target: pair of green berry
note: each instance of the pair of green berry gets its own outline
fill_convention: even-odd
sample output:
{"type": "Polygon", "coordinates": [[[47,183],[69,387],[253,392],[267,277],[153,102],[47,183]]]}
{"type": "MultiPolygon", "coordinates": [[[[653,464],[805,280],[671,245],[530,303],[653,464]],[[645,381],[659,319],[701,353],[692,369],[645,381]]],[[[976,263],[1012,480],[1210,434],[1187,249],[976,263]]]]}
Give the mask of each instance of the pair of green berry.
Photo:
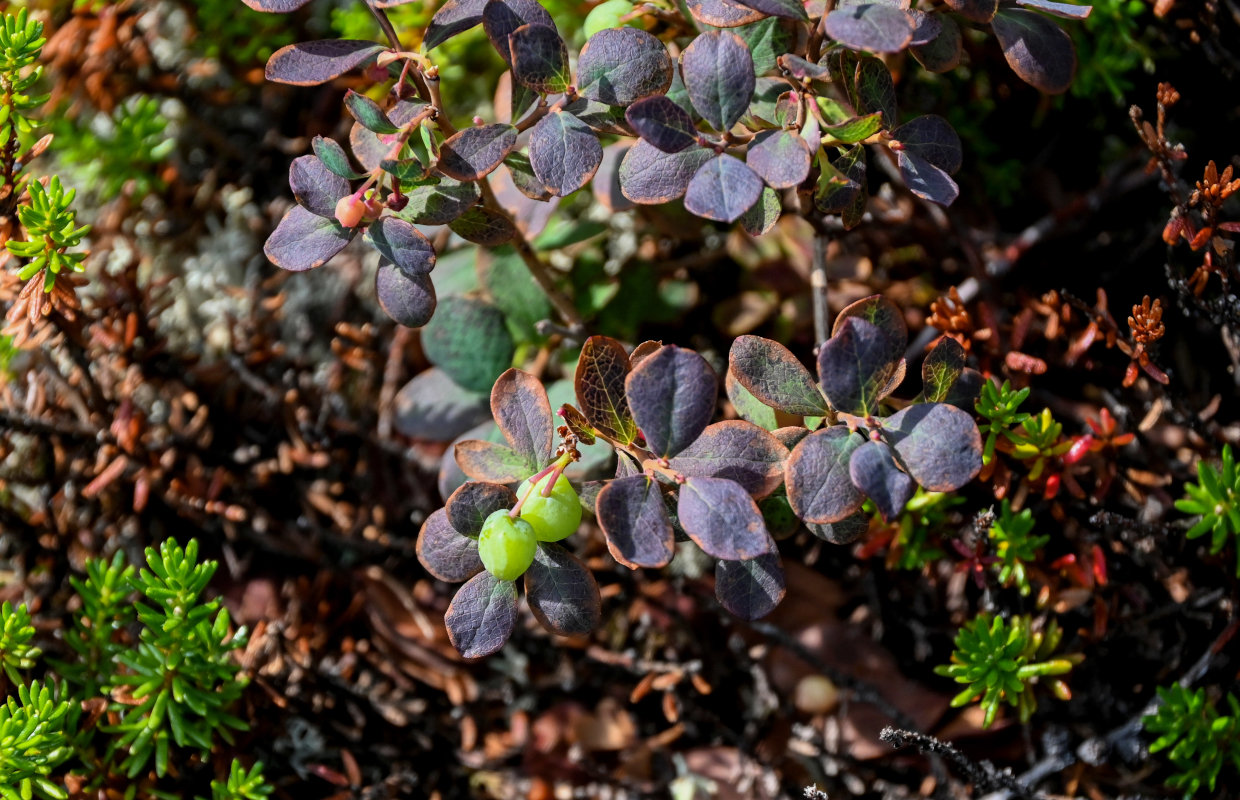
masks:
{"type": "Polygon", "coordinates": [[[501,509],[490,514],[483,524],[479,538],[479,556],[484,567],[499,580],[513,581],[520,577],[532,564],[539,542],[557,542],[572,534],[579,527],[582,516],[582,508],[575,490],[566,478],[557,470],[533,484],[527,479],[518,489],[518,515],[514,517],[509,509],[501,509]],[[544,496],[545,489],[554,477],[555,481],[548,495],[544,496]]]}

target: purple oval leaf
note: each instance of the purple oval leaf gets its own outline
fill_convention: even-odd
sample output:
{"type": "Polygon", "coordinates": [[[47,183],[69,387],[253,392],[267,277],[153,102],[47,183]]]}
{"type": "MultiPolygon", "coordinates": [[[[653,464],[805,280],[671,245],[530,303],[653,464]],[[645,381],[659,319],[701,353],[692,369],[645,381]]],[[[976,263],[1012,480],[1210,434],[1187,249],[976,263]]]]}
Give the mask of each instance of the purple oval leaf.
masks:
{"type": "Polygon", "coordinates": [[[897,154],[897,160],[901,176],[909,190],[923,199],[944,206],[949,206],[959,194],[958,186],[948,173],[914,153],[902,151],[897,154]]]}
{"type": "Polygon", "coordinates": [[[539,469],[509,447],[495,442],[471,439],[458,443],[454,449],[455,460],[465,475],[475,480],[499,483],[517,483],[523,481],[539,469]]]}
{"type": "Polygon", "coordinates": [[[751,144],[746,157],[746,164],[772,188],[783,189],[798,186],[808,176],[811,164],[811,154],[809,146],[800,135],[785,129],[760,132],[751,144]]]}
{"type": "Polygon", "coordinates": [[[602,147],[596,135],[587,125],[570,113],[552,112],[541,119],[530,132],[529,147],[529,161],[538,180],[554,195],[565,196],[581,188],[592,178],[602,159],[602,147]]]}
{"type": "Polygon", "coordinates": [[[914,24],[914,32],[909,47],[927,44],[939,36],[942,30],[942,15],[913,10],[908,12],[914,24]]]}
{"type": "Polygon", "coordinates": [[[932,16],[939,19],[941,29],[935,37],[924,44],[912,44],[909,51],[920,64],[930,72],[941,73],[953,70],[960,64],[963,55],[962,36],[958,23],[948,15],[934,14],[932,16]]]}
{"type": "Polygon", "coordinates": [[[946,0],[947,6],[971,21],[985,24],[990,22],[996,14],[999,4],[999,0],[946,0]]]}
{"type": "Polygon", "coordinates": [[[883,433],[898,455],[903,465],[917,482],[929,491],[954,491],[972,480],[982,468],[982,444],[980,434],[970,414],[954,406],[941,403],[924,403],[910,406],[883,420],[883,433]]]}
{"type": "Polygon", "coordinates": [[[747,110],[754,90],[756,80],[750,50],[741,37],[731,31],[711,30],[696,37],[681,55],[681,69],[684,82],[693,106],[716,131],[723,132],[730,130],[747,110]]]}
{"type": "Polygon", "coordinates": [[[995,15],[991,23],[1009,65],[1021,79],[1048,94],[1062,93],[1069,88],[1075,75],[1077,59],[1071,37],[1054,22],[1036,13],[1020,9],[1004,9],[995,15]]]}
{"type": "Polygon", "coordinates": [[[307,155],[295,159],[290,166],[289,184],[298,202],[310,212],[319,216],[334,219],[336,206],[341,197],[349,193],[349,185],[347,180],[331,172],[317,156],[307,155]]]}
{"type": "Polygon", "coordinates": [[[829,408],[810,373],[787,348],[775,341],[752,335],[743,335],[734,340],[729,355],[730,369],[738,381],[761,402],[773,408],[797,415],[823,415],[829,408]]]}
{"type": "Polygon", "coordinates": [[[759,21],[764,17],[763,13],[733,0],[687,0],[686,4],[692,17],[698,22],[718,28],[733,28],[759,21]]]}
{"type": "Polygon", "coordinates": [[[483,8],[482,17],[483,26],[487,36],[508,66],[512,67],[512,55],[509,38],[516,30],[525,25],[541,25],[556,30],[552,16],[535,0],[489,0],[483,8]]]}
{"type": "Polygon", "coordinates": [[[706,553],[716,558],[732,561],[750,559],[776,550],[774,542],[766,528],[761,513],[752,497],[738,484],[730,480],[706,477],[689,477],[680,488],[677,514],[680,525],[693,541],[706,553]]]}
{"type": "Polygon", "coordinates": [[[408,272],[385,259],[381,259],[375,275],[375,287],[376,295],[382,309],[393,320],[404,327],[417,328],[426,325],[432,317],[437,306],[437,295],[429,275],[424,273],[408,272]]]}
{"type": "Polygon", "coordinates": [[[382,52],[389,49],[372,41],[356,40],[322,40],[288,45],[273,54],[266,65],[265,76],[268,81],[303,86],[310,86],[325,83],[353,69],[369,64],[382,52]]]}
{"type": "Polygon", "coordinates": [[[450,642],[464,658],[481,658],[500,650],[511,635],[517,619],[517,590],[514,582],[500,580],[485,571],[476,575],[461,587],[447,609],[444,620],[450,642]]]}
{"type": "Polygon", "coordinates": [[[767,615],[782,601],[786,591],[784,574],[778,553],[767,553],[752,559],[740,561],[721,560],[716,563],[716,595],[721,604],[732,614],[745,620],[755,620],[767,615]]]}
{"type": "Polygon", "coordinates": [[[858,434],[850,433],[845,426],[840,425],[826,428],[805,437],[793,449],[785,465],[785,480],[788,499],[796,516],[808,523],[833,523],[844,519],[861,508],[865,498],[852,482],[849,471],[849,462],[853,452],[867,441],[858,434]]]}
{"type": "Polygon", "coordinates": [[[694,351],[668,344],[643,360],[628,375],[625,382],[626,397],[637,425],[646,438],[648,448],[657,456],[668,458],[677,454],[693,443],[707,426],[714,413],[718,391],[716,375],[704,358],[694,351]]]}
{"type": "Polygon", "coordinates": [[[449,523],[455,531],[464,536],[477,538],[481,532],[483,524],[490,514],[500,509],[510,509],[517,503],[517,498],[513,491],[504,485],[487,482],[470,481],[465,483],[453,492],[445,503],[444,510],[447,514],[449,523]]]}
{"type": "Polygon", "coordinates": [[[424,52],[433,49],[451,38],[472,28],[481,22],[487,0],[449,0],[436,11],[424,34],[422,48],[424,52]]]}
{"type": "Polygon", "coordinates": [[[905,48],[913,37],[914,23],[905,11],[882,4],[866,4],[834,10],[827,15],[823,24],[828,36],[849,49],[883,53],[896,53],[905,48]]]}
{"type": "Polygon", "coordinates": [[[597,498],[595,508],[597,518],[606,538],[608,548],[616,561],[632,569],[643,567],[657,568],[666,565],[674,555],[674,533],[658,482],[649,476],[641,474],[619,475],[622,469],[626,471],[633,468],[631,463],[622,455],[618,461],[617,479],[605,483],[597,498]]]}
{"type": "Polygon", "coordinates": [[[903,313],[897,305],[885,296],[876,294],[854,301],[840,311],[833,322],[832,331],[833,336],[840,330],[844,321],[849,318],[856,317],[879,327],[889,340],[893,349],[903,351],[907,343],[907,324],[903,313]]]}
{"type": "Polygon", "coordinates": [[[686,209],[699,217],[727,223],[733,222],[753,206],[761,194],[763,186],[761,179],[741,161],[725,153],[717,156],[701,166],[690,181],[686,191],[684,201],[686,209]]]}
{"type": "Polygon", "coordinates": [[[858,317],[848,317],[840,326],[833,336],[821,346],[818,359],[819,373],[823,392],[836,410],[851,413],[869,415],[877,413],[880,401],[894,388],[893,379],[902,368],[902,348],[893,346],[893,340],[883,329],[858,317]]]}
{"type": "Polygon", "coordinates": [[[868,531],[870,520],[869,516],[863,512],[858,511],[835,523],[817,523],[807,522],[806,526],[813,535],[822,540],[832,544],[841,545],[847,545],[857,540],[868,531]]]}
{"type": "Polygon", "coordinates": [[[274,13],[287,13],[295,10],[307,4],[311,0],[243,0],[248,7],[261,12],[274,13]]]}
{"type": "Polygon", "coordinates": [[[334,220],[319,216],[297,204],[284,216],[264,245],[264,253],[277,266],[290,271],[303,271],[319,267],[342,250],[355,235],[357,229],[346,229],[334,220]]]}
{"type": "Polygon", "coordinates": [[[667,154],[679,152],[696,143],[699,135],[692,118],[685,110],[665,95],[654,95],[635,102],[626,109],[625,118],[641,138],[667,154]]]}
{"type": "Polygon", "coordinates": [[[528,462],[540,468],[550,460],[555,434],[555,425],[546,391],[540,381],[532,375],[516,369],[509,369],[496,380],[491,392],[491,406],[494,418],[511,447],[528,462]]]}
{"type": "Polygon", "coordinates": [[[600,30],[586,42],[579,55],[577,69],[578,91],[587,98],[614,106],[625,106],[644,97],[665,92],[671,84],[673,65],[665,47],[657,38],[647,32],[627,27],[600,30]]]}
{"type": "Polygon", "coordinates": [[[513,58],[512,69],[514,78],[524,86],[542,93],[561,93],[568,87],[570,80],[567,49],[564,42],[555,29],[542,25],[525,25],[513,32],[509,40],[513,58]]]}
{"type": "Polygon", "coordinates": [[[915,118],[895,129],[891,134],[895,142],[900,144],[892,149],[902,149],[919,157],[949,174],[953,174],[960,169],[962,161],[962,146],[959,136],[947,120],[937,115],[924,115],[915,118]]]}
{"type": "Polygon", "coordinates": [[[801,0],[737,0],[742,4],[770,16],[803,21],[808,20],[809,16],[801,0]]]}
{"type": "Polygon", "coordinates": [[[423,567],[436,578],[448,582],[464,582],[483,569],[478,553],[478,541],[461,534],[452,527],[444,509],[438,509],[430,514],[421,527],[416,545],[416,555],[423,567]]]}
{"type": "Polygon", "coordinates": [[[549,632],[563,636],[582,636],[594,630],[601,620],[601,601],[599,588],[591,572],[575,557],[559,544],[541,542],[524,579],[527,601],[533,614],[549,632]]]}
{"type": "Polygon", "coordinates": [[[448,442],[491,417],[487,395],[465,390],[453,383],[441,369],[433,367],[421,372],[398,391],[393,401],[394,427],[403,435],[411,438],[442,442],[448,442]]]}
{"type": "Polygon", "coordinates": [[[715,156],[714,151],[700,147],[694,147],[677,153],[665,153],[643,139],[636,142],[624,155],[618,173],[623,196],[635,203],[651,205],[669,202],[684,195],[691,180],[700,167],[715,156]]]}
{"type": "Polygon", "coordinates": [[[1079,21],[1087,19],[1092,11],[1092,7],[1088,5],[1078,5],[1050,0],[1015,0],[1016,5],[1026,8],[1044,12],[1057,17],[1079,21]]]}
{"type": "Polygon", "coordinates": [[[502,124],[492,124],[464,129],[442,142],[437,167],[443,174],[460,181],[478,181],[497,167],[516,145],[518,133],[514,126],[502,124]]]}
{"type": "Polygon", "coordinates": [[[728,479],[737,483],[756,499],[761,499],[777,489],[783,481],[783,466],[788,454],[787,448],[771,433],[749,422],[741,420],[730,420],[709,425],[695,442],[669,461],[673,469],[685,475],[728,479]]]}
{"type": "Polygon", "coordinates": [[[849,466],[852,483],[870,498],[885,520],[891,520],[901,512],[916,490],[916,482],[897,467],[889,447],[881,442],[869,441],[856,450],[851,457],[849,466]]]}
{"type": "Polygon", "coordinates": [[[405,220],[390,216],[384,216],[367,228],[366,239],[386,259],[408,275],[426,274],[433,270],[436,262],[436,254],[429,240],[411,224],[405,220]]]}

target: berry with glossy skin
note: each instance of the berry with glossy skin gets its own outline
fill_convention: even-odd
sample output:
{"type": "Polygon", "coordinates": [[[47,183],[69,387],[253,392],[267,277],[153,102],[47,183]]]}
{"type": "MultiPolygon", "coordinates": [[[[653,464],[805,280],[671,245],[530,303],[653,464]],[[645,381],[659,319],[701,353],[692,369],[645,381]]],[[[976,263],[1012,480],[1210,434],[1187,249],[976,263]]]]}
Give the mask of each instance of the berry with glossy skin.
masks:
{"type": "Polygon", "coordinates": [[[575,532],[581,523],[582,507],[575,490],[561,472],[549,496],[544,497],[542,493],[552,475],[542,478],[527,498],[530,482],[528,478],[518,489],[517,496],[526,498],[521,507],[520,516],[532,526],[539,541],[550,542],[560,541],[575,532]]]}
{"type": "Polygon", "coordinates": [[[335,216],[338,222],[345,228],[352,228],[357,226],[361,221],[367,210],[364,202],[355,195],[351,194],[343,196],[338,202],[335,211],[335,216]]]}
{"type": "MultiPolygon", "coordinates": [[[[631,0],[607,0],[589,11],[584,21],[583,28],[587,39],[601,30],[622,27],[621,18],[633,11],[634,6],[631,0]]],[[[634,27],[638,26],[630,22],[629,26],[634,27]]]]}
{"type": "Polygon", "coordinates": [[[498,579],[512,581],[518,579],[528,568],[533,561],[537,546],[537,541],[531,524],[519,518],[513,519],[505,508],[492,513],[483,524],[478,543],[479,555],[484,567],[498,579]]]}

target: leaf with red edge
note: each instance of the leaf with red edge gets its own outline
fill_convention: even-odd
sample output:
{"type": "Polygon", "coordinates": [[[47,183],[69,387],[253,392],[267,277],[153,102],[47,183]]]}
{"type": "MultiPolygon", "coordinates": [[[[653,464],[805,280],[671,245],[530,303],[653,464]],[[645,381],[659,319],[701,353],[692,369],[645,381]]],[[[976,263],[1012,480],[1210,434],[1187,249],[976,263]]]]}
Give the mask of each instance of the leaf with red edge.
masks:
{"type": "Polygon", "coordinates": [[[478,544],[476,539],[465,536],[452,527],[444,509],[438,509],[430,514],[421,527],[416,545],[416,555],[423,567],[436,578],[448,582],[464,582],[483,569],[478,553],[478,544]]]}
{"type": "Polygon", "coordinates": [[[677,153],[697,143],[699,135],[692,118],[686,111],[665,95],[653,95],[634,102],[625,111],[625,118],[641,138],[665,153],[677,153]]]}
{"type": "Polygon", "coordinates": [[[926,402],[947,402],[952,389],[965,368],[966,356],[964,349],[955,339],[949,336],[943,336],[923,361],[921,372],[923,383],[921,399],[926,402]]]}
{"type": "Polygon", "coordinates": [[[691,445],[708,425],[714,413],[718,394],[716,375],[704,358],[694,351],[668,344],[640,362],[625,379],[625,392],[631,412],[651,451],[657,456],[670,458],[691,445]]]}
{"type": "Polygon", "coordinates": [[[530,132],[529,147],[529,160],[536,177],[553,195],[565,196],[583,187],[594,175],[602,159],[602,147],[598,138],[588,126],[572,114],[564,112],[552,112],[543,117],[530,132]]]}
{"type": "Polygon", "coordinates": [[[1069,88],[1075,75],[1077,60],[1074,46],[1070,36],[1054,22],[1037,13],[1020,9],[1004,9],[997,13],[991,23],[1009,65],[1021,79],[1048,94],[1063,93],[1069,88]]]}
{"type": "Polygon", "coordinates": [[[524,576],[527,600],[532,613],[548,631],[561,636],[582,636],[594,630],[601,622],[601,601],[599,588],[589,569],[560,544],[540,542],[533,561],[524,576]]]}
{"type": "Polygon", "coordinates": [[[860,509],[865,498],[852,482],[849,471],[849,462],[852,455],[866,440],[858,434],[849,432],[846,427],[840,425],[826,428],[805,437],[793,448],[785,466],[785,480],[787,495],[792,508],[797,517],[808,523],[834,523],[844,519],[860,509]]]}
{"type": "Polygon", "coordinates": [[[902,364],[902,348],[894,347],[892,338],[881,328],[858,317],[846,318],[833,336],[820,347],[818,363],[821,386],[825,395],[837,411],[866,415],[877,414],[880,401],[894,388],[893,381],[902,364]]]}
{"type": "Polygon", "coordinates": [[[517,591],[515,582],[501,580],[484,571],[476,575],[460,588],[445,613],[444,621],[450,641],[464,658],[481,658],[500,650],[511,635],[517,619],[517,591]]]}
{"type": "Polygon", "coordinates": [[[349,71],[372,63],[388,47],[364,40],[320,40],[285,46],[273,54],[266,64],[265,76],[268,81],[301,86],[310,86],[325,83],[349,71]]]}
{"type": "Polygon", "coordinates": [[[687,0],[686,4],[692,17],[698,22],[718,28],[733,28],[759,21],[764,17],[763,13],[733,0],[687,0]]]}
{"type": "Polygon", "coordinates": [[[272,13],[287,13],[295,10],[307,4],[311,0],[243,0],[248,7],[261,12],[272,13]]]}
{"type": "Polygon", "coordinates": [[[942,30],[942,15],[938,14],[913,10],[908,12],[914,24],[914,31],[909,47],[927,44],[937,38],[942,30]]]}
{"type": "Polygon", "coordinates": [[[490,482],[470,481],[457,488],[447,500],[444,507],[449,523],[456,532],[467,537],[478,537],[487,518],[495,511],[514,507],[517,501],[515,493],[505,485],[490,482]]]}
{"type": "Polygon", "coordinates": [[[722,30],[712,30],[701,34],[693,40],[681,55],[681,73],[693,106],[716,131],[723,132],[730,130],[747,111],[756,81],[751,53],[743,39],[734,32],[722,30]]]}
{"type": "Polygon", "coordinates": [[[778,553],[767,553],[751,559],[738,561],[721,560],[716,563],[716,596],[722,605],[732,614],[746,620],[756,620],[769,614],[782,601],[786,590],[784,574],[778,553]]]}
{"type": "Polygon", "coordinates": [[[509,37],[523,25],[540,25],[556,30],[553,18],[536,0],[488,0],[482,11],[482,23],[487,36],[508,66],[512,67],[512,55],[509,37]]]}
{"type": "Polygon", "coordinates": [[[309,211],[315,215],[334,219],[337,202],[349,192],[349,184],[347,180],[331,172],[317,156],[307,155],[295,159],[290,166],[289,184],[298,202],[309,211]]]}
{"type": "Polygon", "coordinates": [[[540,468],[550,460],[555,438],[555,425],[546,391],[541,382],[531,374],[515,369],[509,369],[496,380],[491,392],[491,406],[494,418],[512,449],[528,463],[540,468]]]}
{"type": "Polygon", "coordinates": [[[897,8],[875,3],[837,9],[827,15],[823,24],[826,35],[848,49],[881,53],[895,53],[904,49],[912,39],[914,24],[907,13],[897,8]]]}
{"type": "Polygon", "coordinates": [[[1092,11],[1092,7],[1088,5],[1079,5],[1048,0],[1015,0],[1016,5],[1025,8],[1043,12],[1057,17],[1079,21],[1087,19],[1092,11]]]}
{"type": "Polygon", "coordinates": [[[883,436],[891,444],[904,466],[916,481],[928,491],[953,491],[965,485],[977,475],[982,466],[982,443],[980,434],[971,414],[954,406],[942,403],[926,403],[909,406],[883,420],[883,436]]]}
{"type": "Polygon", "coordinates": [[[413,328],[423,327],[432,317],[439,301],[429,274],[405,271],[386,259],[381,258],[375,277],[375,289],[378,302],[385,313],[398,324],[413,328]]]}
{"type": "Polygon", "coordinates": [[[366,235],[367,240],[381,255],[407,274],[425,274],[433,270],[437,259],[436,254],[429,240],[411,224],[405,220],[390,216],[384,216],[368,227],[366,235]]]}
{"type": "Polygon", "coordinates": [[[423,51],[428,51],[448,40],[472,28],[482,22],[483,12],[488,0],[448,0],[434,14],[424,34],[422,45],[423,51]]]}
{"type": "Polygon", "coordinates": [[[584,97],[614,106],[626,106],[641,98],[665,92],[671,84],[673,69],[671,58],[662,42],[647,32],[627,27],[600,30],[591,37],[579,53],[577,68],[578,90],[584,97]]]}
{"type": "Polygon", "coordinates": [[[796,133],[786,130],[773,130],[760,132],[751,144],[746,157],[746,164],[773,189],[784,189],[798,186],[808,176],[812,158],[810,149],[804,138],[796,133]]]}
{"type": "Polygon", "coordinates": [[[941,73],[953,70],[960,64],[963,55],[962,34],[958,23],[946,14],[931,14],[940,21],[940,32],[924,44],[912,44],[909,51],[919,63],[930,72],[941,73]]]}
{"type": "Polygon", "coordinates": [[[971,21],[985,24],[990,22],[998,11],[999,0],[946,0],[947,6],[971,21]]]}
{"type": "Polygon", "coordinates": [[[669,202],[684,195],[690,182],[697,171],[703,164],[715,157],[714,151],[703,147],[693,147],[673,154],[663,152],[644,140],[639,140],[624,154],[618,173],[623,196],[636,203],[649,205],[669,202]]]}
{"type": "Polygon", "coordinates": [[[928,201],[944,206],[949,206],[959,194],[959,187],[948,173],[913,152],[902,151],[897,154],[897,161],[902,178],[910,191],[928,201]]]}
{"type": "Polygon", "coordinates": [[[509,40],[513,58],[512,67],[513,76],[522,85],[541,93],[562,93],[568,86],[571,79],[566,45],[554,28],[536,24],[522,26],[512,33],[509,40]]]}
{"type": "Polygon", "coordinates": [[[937,115],[924,115],[915,118],[893,130],[891,134],[893,140],[899,142],[897,149],[916,155],[949,174],[953,174],[960,169],[962,161],[962,145],[958,134],[947,120],[937,115]]]}
{"type": "Polygon", "coordinates": [[[890,342],[892,349],[903,351],[907,343],[907,324],[903,314],[899,307],[885,296],[876,294],[854,301],[840,311],[833,322],[832,335],[838,333],[846,319],[856,317],[878,326],[890,342]]]}
{"type": "Polygon", "coordinates": [[[734,340],[729,355],[730,369],[738,381],[762,403],[790,414],[801,415],[822,415],[830,409],[810,373],[787,348],[775,341],[752,335],[744,335],[734,340]]]}
{"type": "Polygon", "coordinates": [[[637,437],[637,427],[630,410],[625,392],[625,381],[630,371],[629,357],[620,343],[608,337],[592,336],[583,344],[574,379],[578,407],[595,430],[607,437],[623,444],[632,443],[637,437]]]}
{"type": "Polygon", "coordinates": [[[689,182],[684,198],[685,208],[699,217],[727,223],[735,221],[757,202],[762,192],[763,184],[757,174],[737,158],[724,153],[718,155],[700,167],[689,182]]]}
{"type": "Polygon", "coordinates": [[[783,466],[788,454],[787,448],[771,433],[749,422],[741,420],[730,420],[713,424],[707,427],[694,443],[670,460],[671,468],[684,475],[729,479],[737,483],[756,499],[761,499],[777,489],[783,481],[783,466]]]}
{"type": "Polygon", "coordinates": [[[912,478],[897,467],[890,448],[882,442],[868,441],[854,452],[849,463],[850,474],[853,484],[870,498],[885,520],[890,520],[900,513],[917,488],[912,478]]]}
{"type": "Polygon", "coordinates": [[[802,0],[737,0],[742,4],[770,16],[803,21],[810,19],[802,0]]]}
{"type": "Polygon", "coordinates": [[[488,441],[471,439],[458,443],[454,450],[455,459],[464,474],[475,480],[506,484],[523,481],[539,469],[508,446],[488,441]]]}
{"type": "Polygon", "coordinates": [[[595,509],[597,518],[606,538],[608,548],[616,561],[632,569],[640,567],[660,568],[670,561],[674,553],[674,533],[658,482],[654,478],[640,473],[620,476],[621,471],[631,469],[632,465],[622,453],[618,461],[617,479],[605,483],[597,498],[595,509]]]}
{"type": "Polygon", "coordinates": [[[502,124],[492,124],[467,128],[458,132],[443,142],[440,148],[438,168],[442,173],[460,181],[476,181],[493,171],[516,146],[518,131],[514,126],[502,124]]]}
{"type": "Polygon", "coordinates": [[[264,253],[277,266],[290,271],[303,271],[319,267],[342,250],[352,240],[358,229],[345,229],[335,220],[317,215],[297,204],[284,216],[264,245],[264,253]]]}
{"type": "Polygon", "coordinates": [[[573,434],[577,436],[580,443],[584,445],[592,445],[596,439],[594,430],[585,417],[575,406],[565,404],[556,412],[573,434]]]}
{"type": "Polygon", "coordinates": [[[690,477],[680,487],[677,514],[679,524],[694,542],[706,553],[716,558],[733,561],[749,559],[767,553],[775,552],[775,543],[766,528],[760,511],[752,497],[736,482],[722,478],[690,477]]]}
{"type": "Polygon", "coordinates": [[[870,522],[869,516],[862,511],[858,511],[834,523],[817,523],[807,522],[806,526],[813,535],[822,540],[832,544],[841,545],[851,544],[865,534],[868,530],[870,522]]]}

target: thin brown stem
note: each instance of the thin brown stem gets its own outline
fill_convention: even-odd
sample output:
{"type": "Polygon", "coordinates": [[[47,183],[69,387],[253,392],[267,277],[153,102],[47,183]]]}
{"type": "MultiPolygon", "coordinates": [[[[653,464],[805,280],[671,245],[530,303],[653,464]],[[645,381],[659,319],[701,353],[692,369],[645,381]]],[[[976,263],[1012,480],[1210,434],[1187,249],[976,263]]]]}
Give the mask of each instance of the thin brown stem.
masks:
{"type": "Polygon", "coordinates": [[[827,341],[830,331],[829,291],[826,262],[826,255],[828,240],[825,232],[816,231],[813,243],[813,254],[810,280],[813,310],[813,314],[816,348],[827,341]]]}
{"type": "Polygon", "coordinates": [[[392,48],[399,51],[402,47],[400,40],[390,20],[383,9],[378,8],[368,2],[363,3],[370,11],[375,18],[392,48]]]}

